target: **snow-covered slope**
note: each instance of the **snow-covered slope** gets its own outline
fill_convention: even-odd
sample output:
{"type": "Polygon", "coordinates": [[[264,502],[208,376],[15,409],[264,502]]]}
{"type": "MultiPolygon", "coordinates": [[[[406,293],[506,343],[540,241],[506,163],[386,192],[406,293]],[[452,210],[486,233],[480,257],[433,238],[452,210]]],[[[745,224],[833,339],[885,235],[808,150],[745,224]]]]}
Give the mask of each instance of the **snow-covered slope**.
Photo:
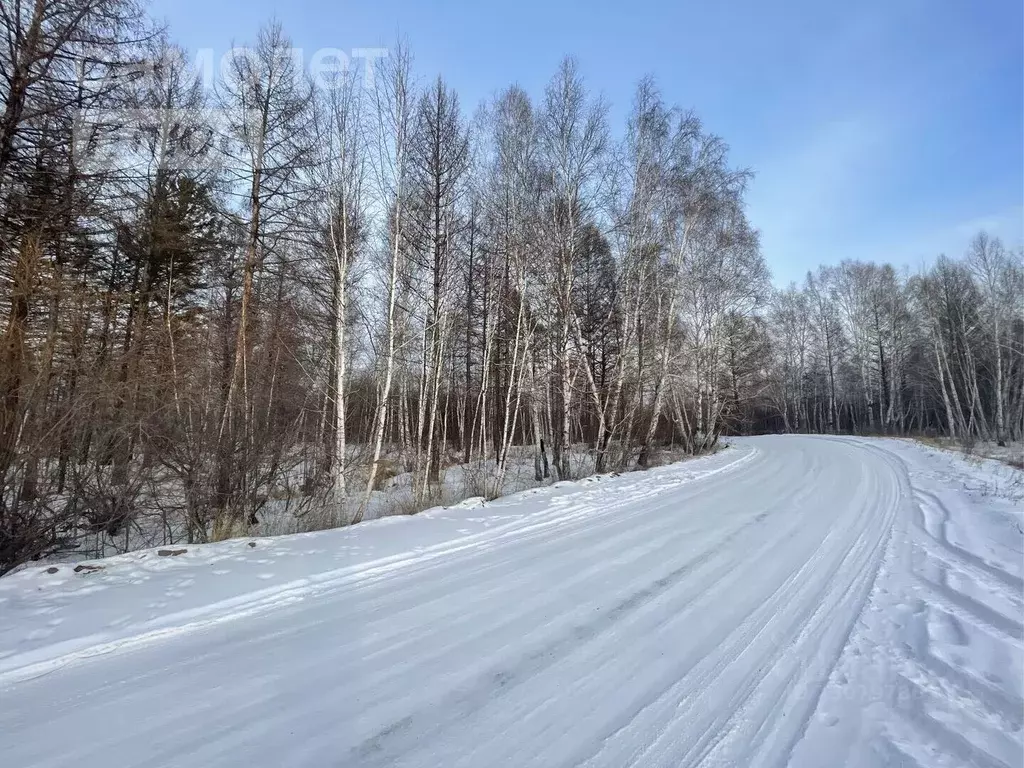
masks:
{"type": "Polygon", "coordinates": [[[716,456],[641,473],[595,479],[338,531],[197,547],[180,554],[138,553],[96,562],[101,570],[29,568],[0,581],[0,729],[5,765],[20,766],[651,766],[1018,765],[1022,747],[1022,570],[1020,510],[1004,499],[1016,477],[903,442],[772,436],[743,442],[716,456]]]}

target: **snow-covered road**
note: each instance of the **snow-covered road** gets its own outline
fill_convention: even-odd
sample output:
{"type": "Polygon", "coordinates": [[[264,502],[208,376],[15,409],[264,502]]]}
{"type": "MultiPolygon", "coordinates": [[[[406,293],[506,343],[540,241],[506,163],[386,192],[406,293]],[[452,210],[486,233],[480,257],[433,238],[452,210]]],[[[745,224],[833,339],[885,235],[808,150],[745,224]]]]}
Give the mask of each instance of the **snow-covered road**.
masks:
{"type": "Polygon", "coordinates": [[[416,518],[286,539],[233,542],[175,557],[107,560],[103,571],[70,575],[31,568],[0,582],[0,753],[8,766],[540,766],[1015,765],[1021,753],[1022,595],[1020,518],[1007,503],[976,498],[924,449],[900,443],[783,436],[747,440],[716,456],[654,470],[530,492],[475,508],[441,510],[416,518]]]}

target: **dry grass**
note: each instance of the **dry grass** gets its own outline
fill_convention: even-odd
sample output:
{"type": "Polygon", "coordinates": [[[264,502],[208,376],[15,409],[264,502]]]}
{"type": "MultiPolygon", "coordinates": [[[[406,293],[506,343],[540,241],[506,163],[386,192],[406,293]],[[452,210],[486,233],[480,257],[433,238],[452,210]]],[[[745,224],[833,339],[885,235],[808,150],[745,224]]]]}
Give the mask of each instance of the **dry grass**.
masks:
{"type": "Polygon", "coordinates": [[[948,437],[923,436],[911,438],[920,443],[936,449],[958,453],[969,459],[977,460],[988,459],[998,461],[1017,470],[1024,470],[1024,447],[1019,443],[1012,443],[1008,446],[999,446],[993,442],[982,442],[973,440],[965,442],[958,441],[948,437]]]}

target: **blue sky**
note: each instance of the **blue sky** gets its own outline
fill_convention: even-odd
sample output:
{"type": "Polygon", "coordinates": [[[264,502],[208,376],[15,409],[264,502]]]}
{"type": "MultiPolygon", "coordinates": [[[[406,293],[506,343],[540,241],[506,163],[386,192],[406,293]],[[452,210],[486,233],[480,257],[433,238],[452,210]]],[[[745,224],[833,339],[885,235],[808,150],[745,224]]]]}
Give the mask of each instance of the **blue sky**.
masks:
{"type": "Polygon", "coordinates": [[[219,53],[253,39],[262,21],[275,16],[302,49],[389,46],[399,35],[410,42],[417,74],[426,80],[440,72],[459,92],[467,109],[514,81],[538,96],[564,54],[576,55],[589,85],[611,101],[614,125],[621,127],[636,81],[647,72],[656,76],[667,100],[697,111],[708,127],[731,144],[734,163],[752,168],[756,175],[748,196],[750,219],[762,232],[763,249],[778,284],[801,279],[807,269],[848,258],[889,261],[915,269],[941,252],[958,256],[977,229],[985,228],[1016,248],[1024,242],[1024,17],[1021,0],[898,0],[843,3],[818,0],[675,2],[520,0],[493,4],[478,0],[341,0],[154,0],[153,13],[169,21],[173,37],[190,49],[212,48],[219,53]]]}

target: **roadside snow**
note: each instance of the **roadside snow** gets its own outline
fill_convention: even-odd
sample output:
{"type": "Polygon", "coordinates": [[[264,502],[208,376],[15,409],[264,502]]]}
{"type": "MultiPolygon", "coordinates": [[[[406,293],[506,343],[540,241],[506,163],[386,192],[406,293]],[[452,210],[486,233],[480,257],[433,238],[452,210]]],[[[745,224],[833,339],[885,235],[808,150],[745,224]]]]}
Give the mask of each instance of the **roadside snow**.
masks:
{"type": "Polygon", "coordinates": [[[823,693],[818,709],[794,758],[794,764],[820,765],[821,754],[836,754],[836,764],[872,766],[1020,766],[1024,760],[1024,627],[1024,549],[1024,512],[1019,503],[1024,484],[1024,474],[995,460],[969,459],[907,440],[850,440],[897,460],[906,479],[904,513],[898,518],[880,573],[865,609],[823,693]]]}
{"type": "Polygon", "coordinates": [[[139,552],[90,563],[97,571],[63,565],[28,568],[0,580],[0,727],[5,764],[21,766],[584,766],[1018,766],[1024,747],[1024,567],[1020,473],[995,462],[973,461],[906,441],[777,436],[743,440],[721,454],[641,473],[562,483],[489,502],[476,497],[451,507],[319,533],[191,547],[181,554],[139,552]]]}
{"type": "Polygon", "coordinates": [[[722,471],[754,456],[749,446],[638,474],[605,474],[523,491],[488,502],[475,496],[447,507],[437,507],[412,515],[384,517],[347,528],[285,536],[238,539],[214,544],[167,546],[77,563],[53,563],[23,568],[0,581],[0,683],[35,676],[71,662],[272,610],[386,575],[397,570],[477,548],[497,546],[504,539],[559,526],[590,515],[605,514],[638,500],[722,471]]]}

